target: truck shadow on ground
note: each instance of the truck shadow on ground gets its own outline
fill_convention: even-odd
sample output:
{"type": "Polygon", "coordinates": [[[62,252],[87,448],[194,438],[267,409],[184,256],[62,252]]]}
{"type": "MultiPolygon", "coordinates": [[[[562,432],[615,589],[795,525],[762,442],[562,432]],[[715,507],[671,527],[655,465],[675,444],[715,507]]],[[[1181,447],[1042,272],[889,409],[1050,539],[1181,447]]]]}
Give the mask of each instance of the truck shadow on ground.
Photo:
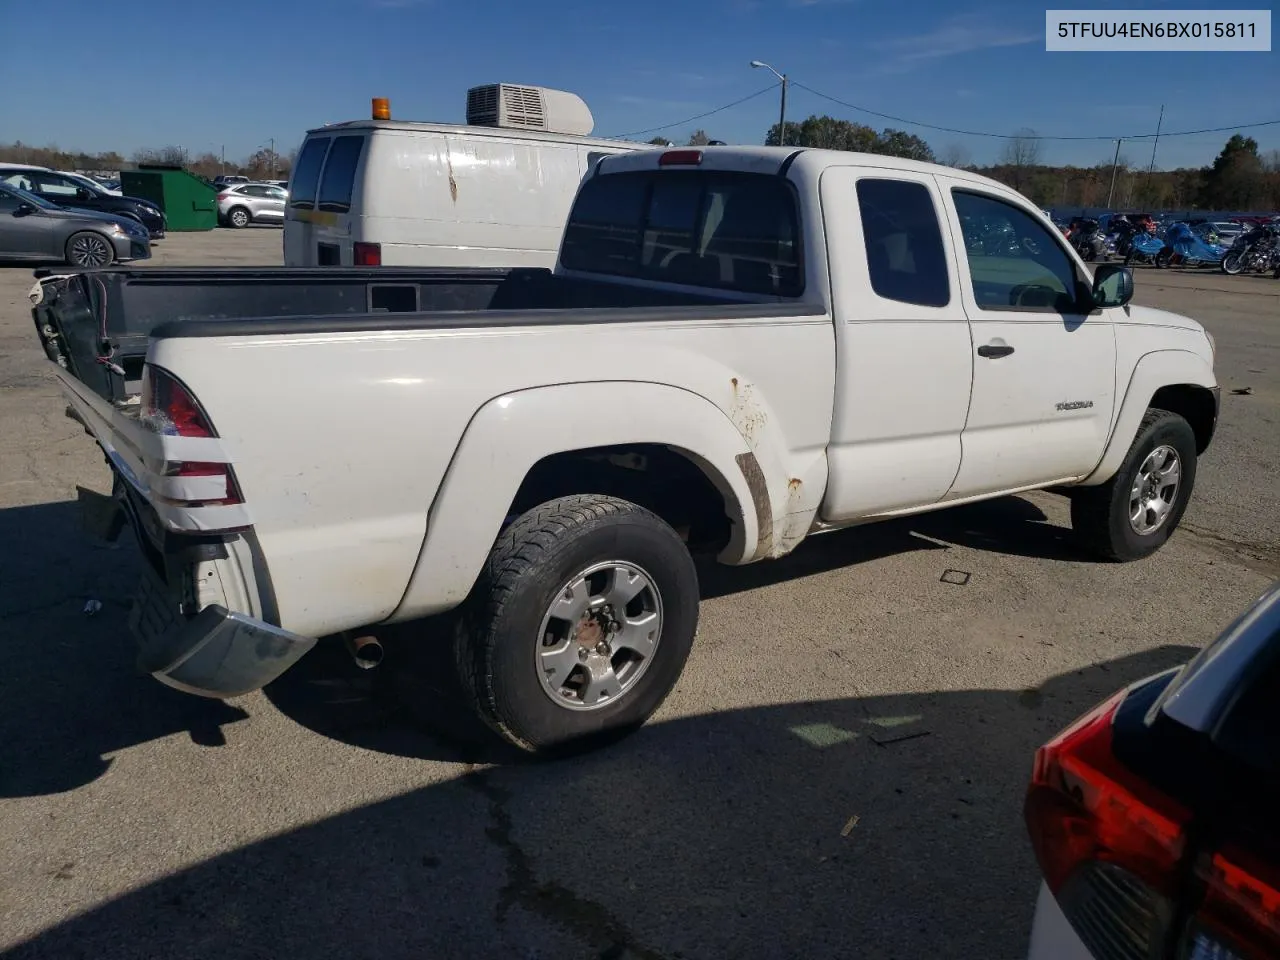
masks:
{"type": "Polygon", "coordinates": [[[1055,677],[1034,691],[979,690],[810,702],[732,711],[653,724],[610,749],[558,762],[472,770],[457,779],[359,808],[210,859],[77,916],[10,951],[9,960],[136,957],[316,958],[645,958],[931,957],[980,958],[1022,955],[1038,878],[1022,826],[1021,802],[1034,751],[1052,732],[1125,683],[1186,660],[1194,650],[1169,646],[1055,677]]]}
{"type": "Polygon", "coordinates": [[[243,710],[221,702],[192,697],[166,688],[136,670],[126,615],[140,557],[127,532],[115,546],[95,542],[81,531],[79,509],[74,501],[0,510],[0,710],[0,797],[28,796],[72,790],[101,776],[110,765],[109,754],[148,741],[184,731],[197,743],[213,747],[223,743],[222,725],[247,718],[243,710]],[[95,614],[85,613],[91,600],[102,605],[95,614]]]}
{"type": "MultiPolygon", "coordinates": [[[[0,543],[19,546],[0,553],[0,703],[0,796],[25,796],[69,790],[102,776],[114,751],[176,733],[187,733],[195,743],[213,747],[223,743],[222,726],[247,717],[238,707],[174,692],[137,672],[126,619],[139,557],[128,532],[111,548],[83,533],[76,503],[64,502],[0,510],[0,543]],[[102,611],[87,617],[84,603],[97,599],[102,611]]],[[[355,671],[339,644],[323,643],[267,691],[268,697],[290,718],[325,735],[377,750],[427,759],[502,762],[516,759],[493,744],[459,701],[460,695],[448,670],[448,619],[406,625],[386,637],[392,654],[411,650],[415,661],[400,671],[355,671]]],[[[739,568],[700,564],[703,596],[721,596],[913,550],[946,550],[949,543],[1002,553],[1078,561],[1066,530],[1045,522],[1043,511],[1025,499],[1007,498],[908,519],[878,523],[811,539],[786,559],[739,568]]]]}

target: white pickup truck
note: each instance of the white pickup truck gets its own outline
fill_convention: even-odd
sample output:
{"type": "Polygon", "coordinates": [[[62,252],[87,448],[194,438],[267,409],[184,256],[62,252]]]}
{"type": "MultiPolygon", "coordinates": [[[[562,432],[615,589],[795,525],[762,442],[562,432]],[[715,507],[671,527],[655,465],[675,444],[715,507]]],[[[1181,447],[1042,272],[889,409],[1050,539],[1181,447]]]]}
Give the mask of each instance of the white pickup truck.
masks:
{"type": "Polygon", "coordinates": [[[717,147],[615,155],[596,162],[579,189],[555,270],[302,269],[111,270],[44,277],[33,292],[35,324],[76,415],[97,439],[118,477],[116,494],[150,563],[135,614],[143,667],[173,686],[211,696],[232,696],[271,682],[324,635],[375,636],[380,626],[458,610],[453,656],[478,712],[503,738],[535,752],[641,725],[677,681],[695,636],[700,592],[690,551],[709,550],[730,565],[787,555],[808,535],[1036,488],[1062,488],[1081,542],[1102,557],[1129,561],[1155,552],[1178,525],[1218,418],[1213,339],[1192,319],[1131,304],[1132,274],[1118,265],[1089,271],[1035,206],[1002,185],[967,172],[883,157],[817,150],[717,147]]]}

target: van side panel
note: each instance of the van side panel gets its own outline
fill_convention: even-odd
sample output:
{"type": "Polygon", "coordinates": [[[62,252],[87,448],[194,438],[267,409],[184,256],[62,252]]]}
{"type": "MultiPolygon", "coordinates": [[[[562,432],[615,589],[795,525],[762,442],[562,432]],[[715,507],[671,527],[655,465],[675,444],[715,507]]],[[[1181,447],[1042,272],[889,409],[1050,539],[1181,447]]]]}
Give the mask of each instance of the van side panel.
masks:
{"type": "Polygon", "coordinates": [[[480,266],[553,266],[564,223],[581,177],[578,145],[404,131],[379,131],[374,134],[366,165],[363,201],[353,238],[382,244],[383,265],[480,266]]]}

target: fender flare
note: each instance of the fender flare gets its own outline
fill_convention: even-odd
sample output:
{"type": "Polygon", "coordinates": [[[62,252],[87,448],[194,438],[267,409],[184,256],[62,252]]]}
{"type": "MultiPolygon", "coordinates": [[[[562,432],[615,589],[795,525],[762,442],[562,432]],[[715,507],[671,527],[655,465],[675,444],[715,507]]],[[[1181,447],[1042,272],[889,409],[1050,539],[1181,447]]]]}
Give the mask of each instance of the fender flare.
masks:
{"type": "Polygon", "coordinates": [[[680,451],[702,469],[736,513],[731,541],[720,556],[727,562],[742,562],[756,554],[763,539],[772,536],[771,509],[759,463],[743,435],[721,409],[702,396],[678,387],[646,382],[615,381],[563,384],[516,391],[490,400],[474,414],[460,440],[428,514],[427,534],[402,601],[387,620],[398,622],[442,612],[460,604],[469,593],[529,470],[544,457],[574,450],[630,443],[658,443],[680,451]]]}
{"type": "Polygon", "coordinates": [[[1080,484],[1084,486],[1099,485],[1109,480],[1120,467],[1155,393],[1163,387],[1187,384],[1210,389],[1217,385],[1211,365],[1201,356],[1186,350],[1162,350],[1144,354],[1135,364],[1102,458],[1096,467],[1080,484]]]}

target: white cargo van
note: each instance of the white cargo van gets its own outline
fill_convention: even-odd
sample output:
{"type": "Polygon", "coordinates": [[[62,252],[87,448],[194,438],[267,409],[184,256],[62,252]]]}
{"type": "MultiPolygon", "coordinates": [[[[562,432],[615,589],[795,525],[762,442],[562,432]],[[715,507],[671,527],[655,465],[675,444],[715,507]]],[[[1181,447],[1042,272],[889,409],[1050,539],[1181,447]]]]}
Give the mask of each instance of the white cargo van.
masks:
{"type": "Polygon", "coordinates": [[[594,121],[584,101],[570,93],[529,86],[494,84],[468,90],[467,125],[393,121],[386,100],[375,100],[372,119],[327,125],[308,132],[295,161],[284,225],[285,266],[552,266],[555,261],[565,220],[582,177],[600,156],[650,148],[648,144],[589,138],[594,121]]]}

